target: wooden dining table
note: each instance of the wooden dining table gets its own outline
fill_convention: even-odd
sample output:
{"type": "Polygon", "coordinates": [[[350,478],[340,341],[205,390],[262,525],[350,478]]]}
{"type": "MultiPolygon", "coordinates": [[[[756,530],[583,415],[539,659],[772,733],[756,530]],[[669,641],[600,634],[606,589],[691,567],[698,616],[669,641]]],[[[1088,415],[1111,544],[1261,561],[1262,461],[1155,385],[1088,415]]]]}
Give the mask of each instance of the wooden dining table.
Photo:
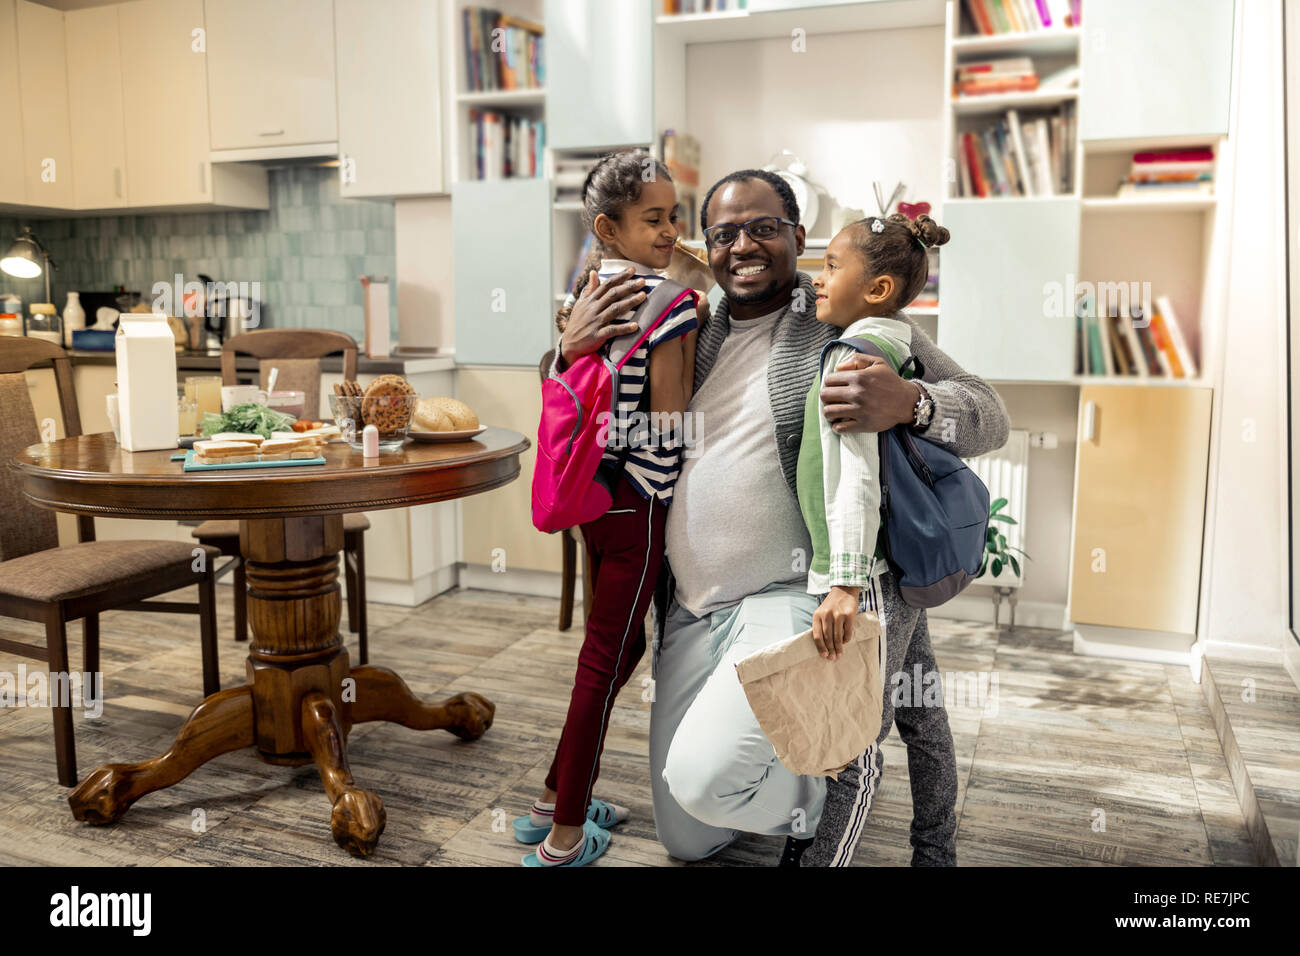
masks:
{"type": "Polygon", "coordinates": [[[248,584],[247,611],[251,633],[246,683],[207,696],[188,716],[169,751],[141,763],[111,763],[93,770],[68,797],[75,818],[92,824],[113,824],[141,796],[173,785],[218,755],[251,746],[267,763],[289,765],[316,764],[332,807],[330,828],[337,844],[355,855],[371,855],[387,821],[381,798],[354,783],[348,764],[347,739],[352,724],[388,720],[418,730],[443,729],[466,741],[480,738],[492,723],[495,706],[480,694],[464,692],[432,705],[417,698],[397,673],[379,666],[352,666],[339,633],[341,603],[338,576],[344,514],[404,507],[464,497],[500,487],[517,478],[529,440],[517,432],[491,427],[473,439],[447,443],[407,443],[402,450],[369,460],[343,442],[324,447],[325,464],[185,473],[173,450],[128,453],[110,434],[83,435],[27,447],[13,463],[28,498],[39,506],[78,515],[166,520],[238,519],[248,584]]]}

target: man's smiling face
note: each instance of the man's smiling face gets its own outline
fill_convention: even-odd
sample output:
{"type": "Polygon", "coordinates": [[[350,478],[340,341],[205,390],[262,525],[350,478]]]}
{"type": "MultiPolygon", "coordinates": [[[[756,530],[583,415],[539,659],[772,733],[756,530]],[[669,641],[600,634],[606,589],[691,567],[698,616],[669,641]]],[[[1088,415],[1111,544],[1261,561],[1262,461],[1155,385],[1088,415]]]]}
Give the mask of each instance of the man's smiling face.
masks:
{"type": "MultiPolygon", "coordinates": [[[[802,225],[794,227],[782,224],[773,239],[755,241],[742,228],[731,246],[708,248],[710,266],[715,278],[729,299],[731,316],[738,319],[754,318],[773,311],[786,303],[794,286],[797,258],[804,248],[804,229],[802,225]]],[[[709,203],[707,219],[709,227],[725,223],[737,226],[760,217],[789,218],[780,197],[768,183],[755,179],[727,183],[716,190],[709,203]]]]}

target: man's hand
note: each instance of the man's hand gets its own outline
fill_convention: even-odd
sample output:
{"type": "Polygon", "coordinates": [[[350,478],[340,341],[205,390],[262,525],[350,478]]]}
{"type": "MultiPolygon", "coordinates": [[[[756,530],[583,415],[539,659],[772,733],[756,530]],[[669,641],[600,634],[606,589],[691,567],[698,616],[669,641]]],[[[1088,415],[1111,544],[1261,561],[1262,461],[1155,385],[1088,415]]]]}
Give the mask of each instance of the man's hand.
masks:
{"type": "Polygon", "coordinates": [[[638,324],[620,319],[645,301],[644,280],[635,277],[630,267],[601,283],[594,269],[573,307],[561,339],[562,359],[566,367],[581,356],[595,352],[611,338],[637,331],[638,324]]]}
{"type": "Polygon", "coordinates": [[[814,614],[812,627],[814,641],[823,658],[835,660],[842,656],[843,648],[851,639],[854,621],[859,610],[859,588],[854,587],[836,586],[831,588],[828,594],[814,614]]]}
{"type": "Polygon", "coordinates": [[[897,375],[887,361],[876,355],[856,354],[838,364],[835,370],[825,377],[820,394],[824,415],[837,433],[860,432],[880,432],[899,424],[910,424],[914,421],[916,404],[921,397],[920,386],[897,375]]]}

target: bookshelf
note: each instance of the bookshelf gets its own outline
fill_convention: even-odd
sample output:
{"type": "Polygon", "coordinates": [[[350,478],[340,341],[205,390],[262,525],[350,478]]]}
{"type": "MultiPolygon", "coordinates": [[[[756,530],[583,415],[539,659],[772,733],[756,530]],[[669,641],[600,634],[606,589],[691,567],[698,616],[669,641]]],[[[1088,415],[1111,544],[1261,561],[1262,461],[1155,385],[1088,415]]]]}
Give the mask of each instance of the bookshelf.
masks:
{"type": "MultiPolygon", "coordinates": [[[[470,69],[467,60],[467,41],[465,33],[464,12],[487,8],[498,11],[506,17],[522,23],[542,25],[544,10],[543,0],[485,0],[481,3],[457,2],[447,4],[445,32],[449,46],[447,60],[448,65],[447,88],[452,91],[447,156],[451,182],[473,181],[477,178],[475,170],[476,137],[472,115],[473,111],[494,111],[505,117],[519,117],[534,122],[545,122],[546,92],[544,87],[505,89],[470,89],[470,69]]],[[[544,165],[539,163],[537,176],[543,175],[544,165]]]]}

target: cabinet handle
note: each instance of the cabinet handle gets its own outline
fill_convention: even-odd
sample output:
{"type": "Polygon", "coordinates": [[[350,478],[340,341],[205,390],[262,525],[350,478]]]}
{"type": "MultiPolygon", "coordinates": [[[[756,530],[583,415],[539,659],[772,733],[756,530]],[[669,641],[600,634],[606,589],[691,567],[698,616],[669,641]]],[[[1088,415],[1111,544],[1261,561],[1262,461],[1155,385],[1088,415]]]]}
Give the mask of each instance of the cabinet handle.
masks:
{"type": "Polygon", "coordinates": [[[1085,403],[1083,410],[1082,423],[1083,439],[1086,441],[1094,441],[1096,432],[1096,405],[1095,401],[1090,400],[1085,403]]]}
{"type": "Polygon", "coordinates": [[[122,189],[121,168],[119,167],[114,168],[114,183],[115,197],[119,199],[122,198],[122,189]]]}
{"type": "Polygon", "coordinates": [[[258,136],[276,136],[285,134],[283,128],[279,129],[264,130],[259,132],[258,136]]]}
{"type": "Polygon", "coordinates": [[[207,190],[206,177],[206,164],[200,161],[199,168],[199,182],[200,184],[199,189],[200,193],[206,195],[207,190]]]}

